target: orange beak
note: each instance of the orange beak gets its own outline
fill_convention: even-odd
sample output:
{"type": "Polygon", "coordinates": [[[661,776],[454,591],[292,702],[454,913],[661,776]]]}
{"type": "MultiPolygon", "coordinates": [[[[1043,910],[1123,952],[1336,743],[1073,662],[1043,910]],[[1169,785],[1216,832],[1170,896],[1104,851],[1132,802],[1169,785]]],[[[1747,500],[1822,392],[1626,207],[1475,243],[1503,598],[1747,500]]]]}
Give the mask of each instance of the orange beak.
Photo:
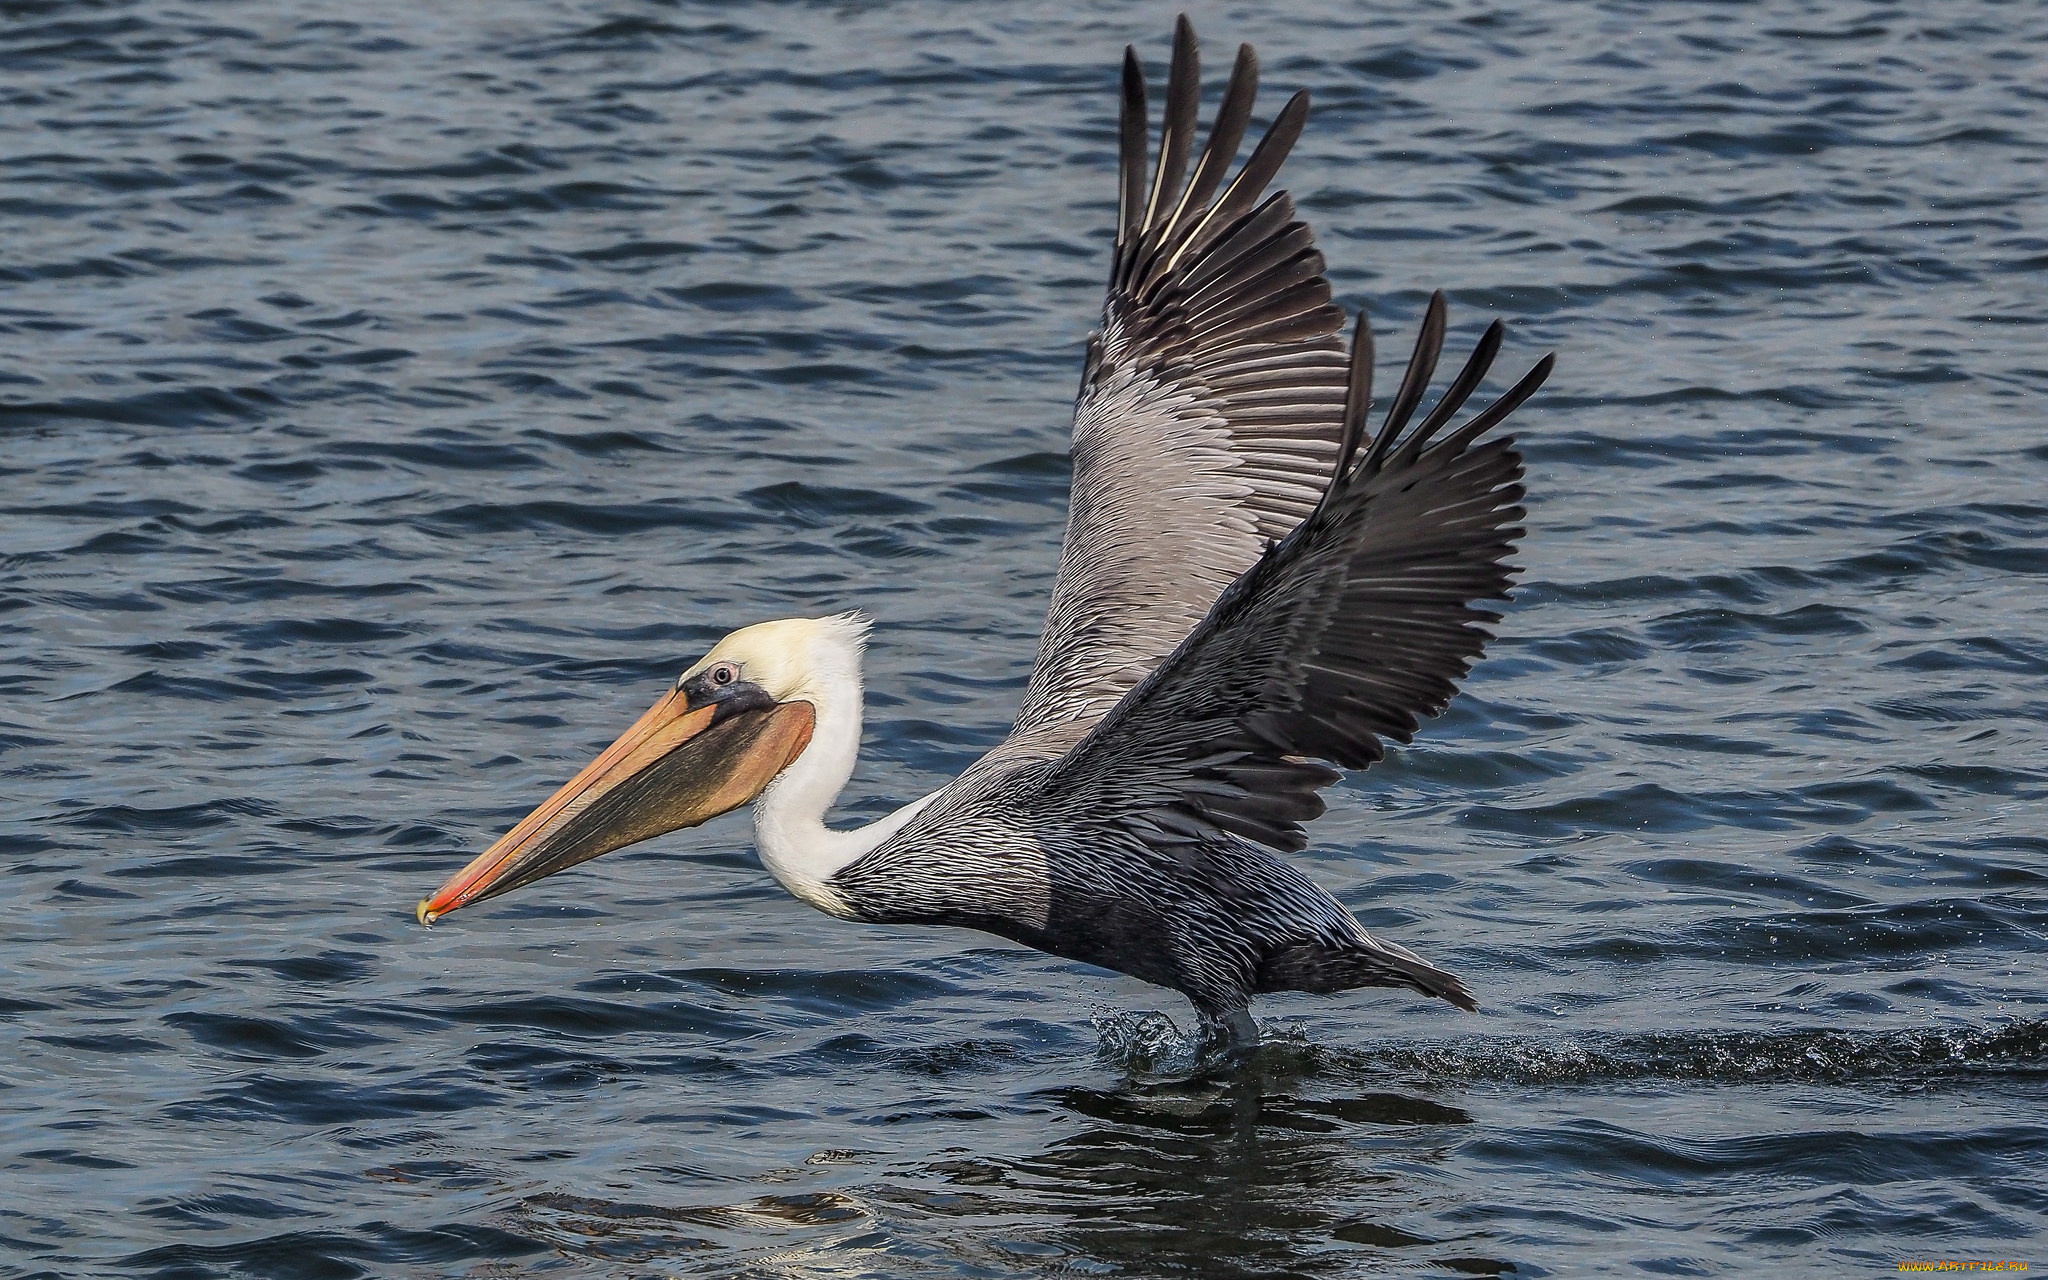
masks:
{"type": "Polygon", "coordinates": [[[695,826],[751,801],[806,748],[816,721],[812,705],[801,701],[744,709],[708,705],[692,709],[681,690],[671,690],[587,767],[416,908],[423,925],[460,907],[507,892],[597,856],[675,830],[695,826]]]}

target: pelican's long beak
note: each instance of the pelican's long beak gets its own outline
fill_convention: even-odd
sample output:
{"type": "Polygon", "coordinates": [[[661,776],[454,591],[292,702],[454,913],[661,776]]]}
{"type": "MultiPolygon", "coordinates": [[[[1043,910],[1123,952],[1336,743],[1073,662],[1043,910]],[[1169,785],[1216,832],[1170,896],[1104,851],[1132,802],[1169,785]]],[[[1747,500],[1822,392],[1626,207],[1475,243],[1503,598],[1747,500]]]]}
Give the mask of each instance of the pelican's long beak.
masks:
{"type": "Polygon", "coordinates": [[[751,801],[808,746],[816,718],[812,704],[802,701],[746,707],[715,703],[693,708],[679,688],[662,698],[627,731],[561,789],[416,908],[423,925],[458,908],[504,893],[603,854],[662,834],[700,824],[751,801]]]}

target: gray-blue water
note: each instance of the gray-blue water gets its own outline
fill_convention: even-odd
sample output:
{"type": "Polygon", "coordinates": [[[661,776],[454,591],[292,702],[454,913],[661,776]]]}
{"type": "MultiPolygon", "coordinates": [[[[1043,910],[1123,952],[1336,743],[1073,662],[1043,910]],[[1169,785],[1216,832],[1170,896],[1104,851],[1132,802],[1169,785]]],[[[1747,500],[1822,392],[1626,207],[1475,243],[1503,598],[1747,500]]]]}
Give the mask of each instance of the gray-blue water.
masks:
{"type": "Polygon", "coordinates": [[[1236,40],[1263,52],[1262,120],[1296,87],[1318,104],[1287,173],[1347,306],[1371,309],[1391,369],[1432,287],[1451,293],[1455,360],[1493,314],[1512,324],[1504,371],[1557,349],[1557,375],[1517,419],[1531,474],[1524,584],[1466,694],[1410,748],[1339,786],[1303,862],[1370,925],[1464,975],[1484,1013],[1384,992],[1264,1000],[1267,1049],[1235,1078],[1161,1079],[1179,997],[970,934],[850,927],[787,898],[757,866],[741,816],[616,855],[423,931],[411,906],[590,757],[724,630],[762,618],[861,607],[878,617],[865,754],[844,812],[868,817],[936,786],[1002,735],[1025,680],[1063,526],[1067,413],[1109,252],[1117,59],[1132,40],[1161,74],[1172,6],[583,3],[7,6],[0,49],[0,1276],[709,1276],[1879,1274],[1916,1259],[2048,1258],[2048,803],[2048,114],[2041,15],[2028,5],[1334,3],[1194,7],[1215,91],[1236,40]]]}

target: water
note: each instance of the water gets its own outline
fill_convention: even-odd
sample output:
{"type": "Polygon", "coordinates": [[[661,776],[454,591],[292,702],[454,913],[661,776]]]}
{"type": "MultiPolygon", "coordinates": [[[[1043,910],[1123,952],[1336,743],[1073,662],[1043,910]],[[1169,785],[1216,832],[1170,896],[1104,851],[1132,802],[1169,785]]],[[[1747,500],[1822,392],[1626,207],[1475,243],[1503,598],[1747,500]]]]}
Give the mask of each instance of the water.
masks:
{"type": "Polygon", "coordinates": [[[626,852],[422,931],[411,905],[587,759],[718,635],[741,622],[860,606],[878,616],[867,745],[845,812],[870,817],[941,782],[1000,736],[1022,690],[1063,522],[1066,413],[1107,258],[1117,57],[1128,39],[1163,67],[1171,7],[603,4],[12,7],[0,37],[0,870],[0,1275],[1429,1275],[1894,1271],[1903,1259],[2048,1257],[2048,961],[2048,548],[2042,34],[2025,5],[1550,6],[1524,17],[1475,3],[1194,7],[1215,81],[1238,38],[1264,53],[1267,113],[1298,86],[1319,104],[1289,173],[1347,306],[1367,305],[1398,352],[1433,286],[1450,290],[1458,354],[1496,312],[1513,325],[1504,371],[1556,348],[1558,374],[1520,417],[1533,495],[1521,593],[1464,698],[1412,748],[1340,786],[1304,862],[1370,925],[1464,975],[1484,1013],[1382,993],[1262,1001],[1267,1047],[1233,1077],[1186,1080],[1178,997],[964,933],[852,928],[811,912],[766,879],[739,817],[626,852]]]}

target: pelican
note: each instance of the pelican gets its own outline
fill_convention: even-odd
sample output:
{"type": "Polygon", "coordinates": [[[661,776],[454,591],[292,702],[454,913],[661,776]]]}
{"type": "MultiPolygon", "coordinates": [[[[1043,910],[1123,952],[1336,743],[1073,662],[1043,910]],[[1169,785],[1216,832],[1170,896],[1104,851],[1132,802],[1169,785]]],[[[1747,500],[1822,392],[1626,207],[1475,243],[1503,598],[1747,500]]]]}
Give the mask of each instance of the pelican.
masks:
{"type": "Polygon", "coordinates": [[[835,830],[824,819],[851,774],[862,738],[861,615],[767,621],[732,632],[695,663],[615,743],[418,907],[423,925],[611,851],[753,804],[756,845],[765,868],[798,899],[846,921],[966,927],[1183,992],[1193,1005],[1204,1044],[1255,1044],[1254,994],[1393,986],[1477,1008],[1459,977],[1368,931],[1327,891],[1278,855],[1306,846],[1304,824],[1325,811],[1319,790],[1376,760],[1446,706],[1500,619],[1482,603],[1507,599],[1524,492],[1512,437],[1487,435],[1543,384],[1551,355],[1488,407],[1452,428],[1503,342],[1496,320],[1432,409],[1412,427],[1445,340],[1445,298],[1432,297],[1402,381],[1377,431],[1366,431],[1375,353],[1362,312],[1347,354],[1321,255],[1285,191],[1265,194],[1308,116],[1306,91],[1289,99],[1233,178],[1256,92],[1257,56],[1242,45],[1201,155],[1194,156],[1200,88],[1197,42],[1185,16],[1178,21],[1155,165],[1151,160],[1146,81],[1134,49],[1123,59],[1119,208],[1106,303],[1088,347],[1072,428],[1072,504],[1035,670],[1010,734],[956,780],[861,829],[835,830]]]}

